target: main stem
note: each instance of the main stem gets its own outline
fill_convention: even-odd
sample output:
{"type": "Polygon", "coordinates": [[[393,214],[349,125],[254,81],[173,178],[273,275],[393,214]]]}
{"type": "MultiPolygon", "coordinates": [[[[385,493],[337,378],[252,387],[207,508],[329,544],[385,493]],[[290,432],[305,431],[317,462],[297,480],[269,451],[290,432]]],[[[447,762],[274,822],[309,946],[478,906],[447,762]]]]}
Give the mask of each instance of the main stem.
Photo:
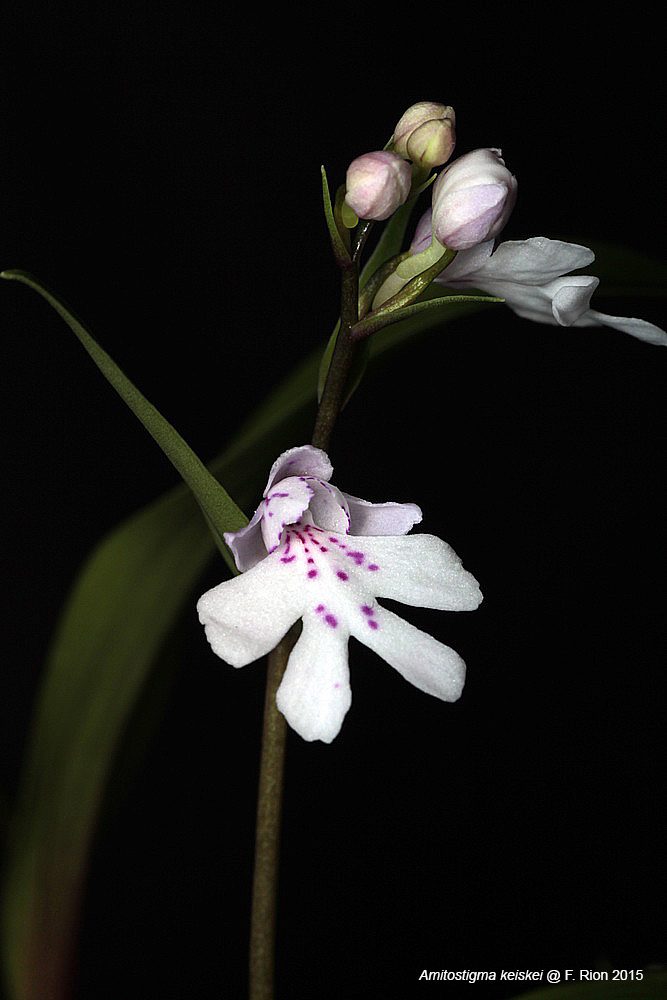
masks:
{"type": "Polygon", "coordinates": [[[252,898],[250,948],[250,1000],[272,1000],[273,992],[275,921],[280,824],[286,727],[285,719],[277,710],[275,698],[287,661],[295,640],[290,632],[269,655],[264,710],[264,717],[257,806],[255,861],[252,898]]]}
{"type": "MultiPolygon", "coordinates": [[[[284,673],[288,658],[298,636],[298,631],[295,626],[270,654],[268,665],[259,779],[254,873],[252,899],[250,949],[250,1000],[274,1000],[274,982],[275,923],[281,811],[286,731],[285,719],[276,707],[276,693],[284,673]]],[[[326,449],[343,402],[349,370],[355,348],[349,332],[358,319],[358,261],[354,259],[342,267],[341,306],[341,324],[316,419],[312,439],[313,446],[326,449]]]]}

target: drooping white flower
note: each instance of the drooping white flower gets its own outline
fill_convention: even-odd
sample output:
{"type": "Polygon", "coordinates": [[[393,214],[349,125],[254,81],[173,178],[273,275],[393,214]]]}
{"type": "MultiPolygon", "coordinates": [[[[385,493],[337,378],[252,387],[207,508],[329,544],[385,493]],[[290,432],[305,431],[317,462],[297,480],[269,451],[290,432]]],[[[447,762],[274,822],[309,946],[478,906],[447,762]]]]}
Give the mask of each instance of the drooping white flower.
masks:
{"type": "Polygon", "coordinates": [[[292,651],[275,702],[289,723],[304,739],[330,742],[338,733],[351,702],[347,650],[350,635],[374,650],[418,689],[446,701],[458,700],[464,683],[465,665],[456,652],[378,604],[378,598],[388,598],[410,605],[446,610],[474,610],[482,600],[477,582],[446,543],[433,535],[406,535],[422,516],[417,505],[396,503],[373,504],[342,492],[328,482],[333,470],[324,451],[304,445],[285,452],[273,465],[262,503],[246,528],[225,537],[243,574],[212,589],[201,597],[196,608],[214,652],[235,667],[243,666],[270,652],[296,621],[302,619],[302,633],[292,651]]]}
{"type": "MultiPolygon", "coordinates": [[[[460,252],[436,280],[454,289],[475,288],[504,299],[507,305],[520,316],[537,322],[577,327],[606,325],[652,344],[667,346],[667,333],[652,323],[640,319],[611,316],[590,308],[590,299],[600,280],[590,275],[570,275],[569,271],[590,265],[595,259],[594,253],[586,247],[544,237],[535,237],[526,240],[502,242],[493,250],[493,240],[489,240],[474,247],[460,252]]],[[[430,209],[420,220],[410,250],[411,254],[416,254],[428,248],[432,238],[430,209]]]]}

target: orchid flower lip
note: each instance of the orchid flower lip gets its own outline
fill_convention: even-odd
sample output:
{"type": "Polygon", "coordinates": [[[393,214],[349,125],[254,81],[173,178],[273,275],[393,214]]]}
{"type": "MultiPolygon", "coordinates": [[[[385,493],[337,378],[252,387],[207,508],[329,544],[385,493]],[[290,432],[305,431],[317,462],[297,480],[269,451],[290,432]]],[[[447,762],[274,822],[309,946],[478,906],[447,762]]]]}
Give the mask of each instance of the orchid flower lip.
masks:
{"type": "Polygon", "coordinates": [[[342,492],[310,471],[313,461],[320,473],[331,475],[318,450],[305,446],[284,454],[273,467],[263,502],[248,526],[228,541],[233,545],[241,537],[235,553],[242,563],[248,554],[259,555],[241,575],[207,592],[198,603],[199,615],[214,653],[238,668],[270,652],[296,621],[302,619],[302,632],[291,655],[275,701],[289,723],[304,739],[330,742],[337,734],[351,703],[347,650],[350,635],[374,650],[412,684],[442,700],[453,701],[461,695],[466,667],[456,652],[380,605],[381,599],[443,610],[473,610],[482,601],[478,584],[448,545],[433,535],[407,534],[422,516],[415,504],[373,504],[342,492]],[[268,513],[275,513],[280,532],[270,551],[263,544],[261,523],[269,522],[268,513]],[[288,521],[286,512],[303,506],[298,518],[288,521]]]}

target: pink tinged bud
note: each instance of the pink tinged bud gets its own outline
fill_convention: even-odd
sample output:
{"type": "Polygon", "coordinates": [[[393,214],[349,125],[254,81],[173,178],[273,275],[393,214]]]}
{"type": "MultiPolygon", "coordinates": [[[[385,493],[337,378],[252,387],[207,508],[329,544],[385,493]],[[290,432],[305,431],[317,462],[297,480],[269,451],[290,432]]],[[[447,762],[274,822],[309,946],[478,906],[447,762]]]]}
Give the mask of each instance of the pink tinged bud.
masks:
{"type": "Polygon", "coordinates": [[[354,160],[348,168],[346,178],[346,202],[359,218],[380,221],[389,217],[406,201],[411,187],[411,169],[408,163],[396,154],[388,151],[377,151],[362,155],[354,160]]]}
{"type": "Polygon", "coordinates": [[[430,168],[444,164],[452,154],[455,144],[455,113],[453,108],[435,102],[420,102],[410,107],[401,118],[395,129],[393,139],[393,149],[401,156],[412,161],[419,166],[430,168]]]}
{"type": "Polygon", "coordinates": [[[462,156],[449,165],[439,176],[434,185],[432,199],[432,222],[434,235],[441,244],[455,250],[464,250],[496,237],[506,224],[516,201],[517,181],[505,166],[499,149],[478,149],[462,156]]]}

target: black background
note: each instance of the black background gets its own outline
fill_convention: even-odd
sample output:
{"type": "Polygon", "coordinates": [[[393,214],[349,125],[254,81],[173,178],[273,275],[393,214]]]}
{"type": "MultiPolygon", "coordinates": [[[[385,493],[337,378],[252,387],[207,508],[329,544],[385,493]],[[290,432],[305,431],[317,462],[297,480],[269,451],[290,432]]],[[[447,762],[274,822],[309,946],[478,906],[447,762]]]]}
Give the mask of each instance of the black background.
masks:
{"type": "MultiPolygon", "coordinates": [[[[375,365],[339,422],[331,451],[338,486],[361,497],[419,502],[424,529],[447,538],[481,582],[486,601],[473,615],[408,610],[406,616],[462,653],[470,671],[463,699],[453,707],[426,697],[357,644],[351,645],[352,708],[331,747],[289,736],[278,940],[280,997],[418,996],[422,969],[646,967],[663,959],[657,903],[663,873],[657,828],[664,663],[664,398],[667,352],[606,328],[566,329],[530,324],[500,307],[429,335],[375,365]]],[[[103,4],[86,13],[69,5],[26,5],[5,36],[0,211],[0,266],[32,270],[70,302],[113,357],[205,460],[213,456],[277,380],[327,337],[337,314],[338,287],[320,207],[320,163],[336,186],[353,156],[384,145],[402,111],[417,99],[443,100],[458,111],[458,154],[480,146],[499,146],[519,180],[519,200],[504,237],[561,236],[577,242],[604,238],[660,255],[663,229],[661,90],[647,20],[582,27],[563,11],[546,25],[521,4],[508,16],[409,11],[391,25],[332,8],[323,25],[313,13],[225,13],[103,4]]],[[[255,792],[264,672],[261,663],[236,672],[212,657],[194,613],[194,592],[156,676],[169,691],[163,716],[130,775],[120,760],[91,856],[75,1000],[98,997],[243,997],[255,792]]],[[[0,287],[3,363],[8,400],[5,498],[6,610],[2,745],[5,802],[14,796],[41,664],[68,586],[93,544],[114,525],[176,482],[174,471],[50,309],[26,288],[8,283],[0,287]]],[[[667,324],[663,299],[606,299],[600,291],[596,308],[667,324]]],[[[222,580],[227,570],[217,560],[197,592],[222,580]]],[[[519,992],[517,986],[475,987],[501,999],[519,992]]],[[[472,988],[438,984],[443,997],[472,988]]]]}

